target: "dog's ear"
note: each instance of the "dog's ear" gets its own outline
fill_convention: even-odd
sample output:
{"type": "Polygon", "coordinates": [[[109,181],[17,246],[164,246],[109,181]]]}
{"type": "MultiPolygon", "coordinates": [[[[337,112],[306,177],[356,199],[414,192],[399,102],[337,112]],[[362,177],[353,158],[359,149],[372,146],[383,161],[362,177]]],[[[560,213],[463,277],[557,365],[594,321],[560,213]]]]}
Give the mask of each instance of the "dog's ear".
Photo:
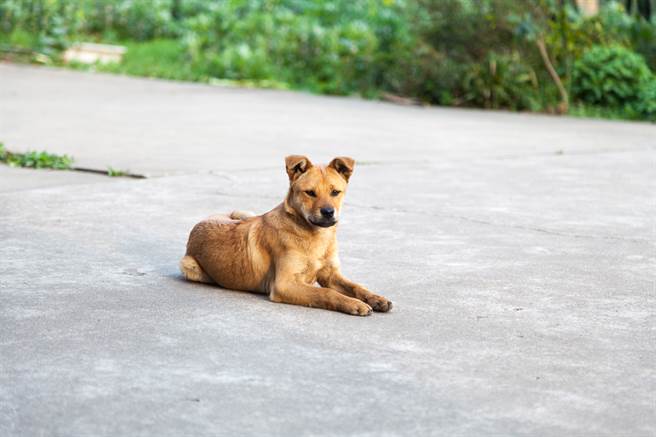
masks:
{"type": "Polygon", "coordinates": [[[349,157],[335,157],[327,166],[334,169],[344,177],[347,182],[351,176],[355,165],[355,161],[349,157]]]}
{"type": "Polygon", "coordinates": [[[297,177],[304,173],[314,165],[311,162],[306,156],[298,155],[290,155],[285,158],[286,170],[289,177],[290,181],[294,181],[297,177]]]}

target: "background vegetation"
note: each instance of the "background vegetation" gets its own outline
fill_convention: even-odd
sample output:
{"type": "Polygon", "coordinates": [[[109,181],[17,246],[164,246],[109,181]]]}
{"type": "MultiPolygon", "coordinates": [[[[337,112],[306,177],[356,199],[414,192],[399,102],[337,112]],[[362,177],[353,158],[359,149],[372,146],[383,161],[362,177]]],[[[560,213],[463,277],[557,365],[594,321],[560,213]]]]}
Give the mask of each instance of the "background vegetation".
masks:
{"type": "Polygon", "coordinates": [[[396,95],[431,104],[524,110],[649,120],[656,121],[656,0],[603,1],[599,13],[588,17],[581,13],[573,0],[149,0],[0,0],[0,45],[5,58],[59,64],[62,51],[75,41],[99,41],[125,44],[129,50],[121,63],[94,66],[106,71],[183,80],[208,81],[225,80],[260,86],[293,88],[331,94],[358,94],[368,97],[396,95]]]}

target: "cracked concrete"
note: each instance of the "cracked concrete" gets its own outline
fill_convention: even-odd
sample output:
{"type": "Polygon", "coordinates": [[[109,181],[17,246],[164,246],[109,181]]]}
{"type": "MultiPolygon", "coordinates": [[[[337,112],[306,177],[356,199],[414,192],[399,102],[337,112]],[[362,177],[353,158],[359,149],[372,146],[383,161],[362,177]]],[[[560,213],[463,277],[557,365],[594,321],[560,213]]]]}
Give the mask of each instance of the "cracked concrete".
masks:
{"type": "Polygon", "coordinates": [[[12,192],[37,188],[45,188],[53,186],[69,185],[74,184],[86,184],[100,182],[107,182],[107,176],[89,173],[49,170],[44,169],[40,170],[38,174],[31,169],[19,168],[14,168],[0,164],[0,192],[12,192]]]}
{"type": "Polygon", "coordinates": [[[74,155],[82,166],[125,168],[162,177],[140,181],[81,174],[0,170],[0,435],[371,435],[655,436],[656,290],[656,162],[654,125],[461,110],[408,108],[383,103],[256,90],[238,90],[0,64],[0,139],[10,148],[36,148],[74,155]],[[393,312],[364,318],[271,303],[262,297],[182,281],[176,269],[190,227],[204,215],[238,208],[264,212],[281,200],[287,185],[281,159],[289,152],[306,152],[318,161],[343,152],[361,161],[352,179],[339,232],[344,273],[395,301],[393,312]]]}

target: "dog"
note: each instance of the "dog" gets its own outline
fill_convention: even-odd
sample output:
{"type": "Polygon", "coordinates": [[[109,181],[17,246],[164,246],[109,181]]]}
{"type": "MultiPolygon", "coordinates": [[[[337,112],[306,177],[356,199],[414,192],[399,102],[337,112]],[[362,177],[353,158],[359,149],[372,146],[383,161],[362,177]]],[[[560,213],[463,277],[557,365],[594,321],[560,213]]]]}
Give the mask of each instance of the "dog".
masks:
{"type": "Polygon", "coordinates": [[[224,288],[268,294],[270,301],[331,310],[359,316],[369,316],[373,311],[386,312],[392,308],[392,302],[345,278],[340,271],[336,235],[341,205],[356,162],[348,157],[337,157],[327,165],[315,165],[305,156],[293,155],[285,158],[286,171],[289,178],[289,188],[285,200],[271,211],[259,216],[237,211],[224,215],[213,216],[195,225],[189,236],[186,253],[179,265],[186,280],[219,285],[224,288]]]}

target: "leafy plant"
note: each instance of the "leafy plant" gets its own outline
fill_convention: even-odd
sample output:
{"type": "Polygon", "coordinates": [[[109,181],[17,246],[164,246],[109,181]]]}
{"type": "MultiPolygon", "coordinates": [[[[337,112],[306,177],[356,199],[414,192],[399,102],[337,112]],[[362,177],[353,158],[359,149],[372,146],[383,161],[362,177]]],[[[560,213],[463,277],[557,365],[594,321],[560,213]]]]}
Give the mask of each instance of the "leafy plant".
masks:
{"type": "Polygon", "coordinates": [[[491,108],[531,109],[538,105],[533,97],[537,88],[537,81],[535,73],[528,67],[522,64],[519,55],[515,53],[508,55],[500,55],[493,52],[488,55],[486,62],[473,64],[465,76],[463,83],[464,93],[463,97],[465,102],[470,105],[491,108]]]}
{"type": "Polygon", "coordinates": [[[71,169],[73,162],[73,158],[67,155],[59,155],[53,154],[43,151],[42,152],[30,151],[22,153],[11,152],[5,149],[4,145],[0,142],[0,162],[3,162],[12,167],[26,167],[39,169],[44,168],[63,170],[71,169]]]}
{"type": "Polygon", "coordinates": [[[267,80],[294,84],[299,87],[330,94],[366,93],[377,88],[388,78],[383,69],[392,62],[380,48],[388,49],[407,39],[405,23],[401,18],[401,7],[394,2],[384,1],[355,2],[339,0],[329,2],[305,0],[288,1],[255,0],[247,2],[233,0],[217,4],[207,13],[188,20],[188,30],[185,39],[194,63],[205,65],[207,76],[230,79],[267,80]]]}
{"type": "Polygon", "coordinates": [[[575,96],[588,104],[616,107],[637,102],[644,83],[651,79],[651,73],[642,57],[628,49],[618,46],[611,47],[595,46],[584,54],[582,58],[574,64],[572,90],[575,96]]]}
{"type": "Polygon", "coordinates": [[[608,2],[601,9],[599,14],[586,20],[581,26],[585,33],[589,35],[594,44],[610,46],[611,45],[621,45],[631,49],[642,55],[652,70],[656,70],[656,9],[652,12],[653,16],[651,22],[639,15],[628,13],[620,2],[608,2]]]}
{"type": "Polygon", "coordinates": [[[656,122],[656,76],[652,76],[651,80],[644,82],[639,92],[639,98],[637,103],[635,104],[635,108],[640,118],[654,122],[656,122]]]}

